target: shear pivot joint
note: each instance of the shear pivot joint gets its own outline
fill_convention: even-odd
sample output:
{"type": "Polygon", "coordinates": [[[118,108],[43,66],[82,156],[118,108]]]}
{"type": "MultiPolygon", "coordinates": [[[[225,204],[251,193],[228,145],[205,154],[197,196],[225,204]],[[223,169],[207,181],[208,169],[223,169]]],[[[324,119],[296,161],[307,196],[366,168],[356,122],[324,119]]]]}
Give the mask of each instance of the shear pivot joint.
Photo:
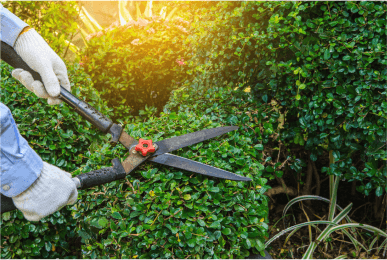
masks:
{"type": "Polygon", "coordinates": [[[141,138],[140,137],[138,145],[136,145],[135,150],[142,153],[143,156],[147,156],[147,153],[150,152],[152,153],[156,151],[156,149],[152,144],[152,140],[145,140],[141,138]]]}

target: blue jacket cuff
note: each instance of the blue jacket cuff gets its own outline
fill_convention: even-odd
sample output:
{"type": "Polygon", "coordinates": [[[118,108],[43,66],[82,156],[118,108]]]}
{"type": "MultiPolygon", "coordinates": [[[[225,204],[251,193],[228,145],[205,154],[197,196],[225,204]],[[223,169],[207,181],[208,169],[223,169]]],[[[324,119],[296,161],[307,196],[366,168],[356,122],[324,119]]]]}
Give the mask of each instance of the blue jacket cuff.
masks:
{"type": "Polygon", "coordinates": [[[43,168],[43,162],[39,155],[32,149],[28,149],[22,158],[17,160],[9,171],[5,175],[4,172],[1,176],[1,180],[0,190],[2,194],[8,197],[13,197],[18,195],[24,191],[32,185],[40,175],[43,168]]]}

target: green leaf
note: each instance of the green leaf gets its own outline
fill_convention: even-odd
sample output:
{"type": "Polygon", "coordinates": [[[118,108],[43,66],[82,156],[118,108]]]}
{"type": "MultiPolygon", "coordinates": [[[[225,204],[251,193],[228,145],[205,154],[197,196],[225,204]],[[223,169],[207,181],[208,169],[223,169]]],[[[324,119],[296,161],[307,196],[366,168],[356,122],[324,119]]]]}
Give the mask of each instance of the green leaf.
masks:
{"type": "Polygon", "coordinates": [[[108,221],[104,216],[102,219],[101,217],[98,221],[98,223],[102,228],[106,227],[107,223],[108,225],[108,221]]]}
{"type": "Polygon", "coordinates": [[[329,51],[329,49],[326,49],[324,53],[324,59],[326,60],[330,59],[331,55],[329,51]]]}
{"type": "Polygon", "coordinates": [[[4,221],[8,221],[10,218],[10,212],[6,212],[2,214],[2,218],[4,221]]]}
{"type": "Polygon", "coordinates": [[[246,242],[247,249],[250,249],[251,247],[251,242],[247,237],[246,242]]]}
{"type": "Polygon", "coordinates": [[[213,187],[209,188],[210,193],[211,192],[215,192],[216,193],[220,191],[221,190],[217,187],[213,187]]]}
{"type": "Polygon", "coordinates": [[[264,148],[262,144],[258,144],[253,147],[260,151],[262,151],[264,148]]]}
{"type": "Polygon", "coordinates": [[[224,235],[228,235],[231,234],[231,229],[229,228],[225,228],[227,229],[223,229],[222,232],[224,235]]]}
{"type": "Polygon", "coordinates": [[[118,212],[114,212],[113,214],[112,212],[112,217],[116,219],[121,220],[122,218],[121,214],[118,212]]]}
{"type": "Polygon", "coordinates": [[[45,247],[46,251],[49,251],[47,252],[51,251],[52,247],[52,244],[48,241],[46,242],[45,243],[45,247]]]}
{"type": "Polygon", "coordinates": [[[172,112],[169,116],[169,117],[171,120],[175,120],[178,119],[178,115],[177,117],[176,112],[172,112]]]}
{"type": "Polygon", "coordinates": [[[139,234],[143,231],[143,226],[139,225],[141,226],[137,226],[136,229],[136,233],[139,234]]]}
{"type": "Polygon", "coordinates": [[[220,226],[220,222],[222,221],[215,221],[208,227],[213,228],[219,228],[220,226]]]}
{"type": "Polygon", "coordinates": [[[347,55],[343,57],[343,60],[346,61],[351,59],[351,57],[347,55]]]}
{"type": "Polygon", "coordinates": [[[187,241],[187,245],[190,247],[195,247],[196,243],[196,239],[194,238],[191,239],[187,241]]]}
{"type": "Polygon", "coordinates": [[[254,240],[256,241],[256,243],[255,247],[258,251],[262,251],[266,248],[265,247],[264,243],[259,239],[254,240]]]}
{"type": "Polygon", "coordinates": [[[185,200],[190,200],[191,199],[191,195],[189,194],[185,194],[184,197],[185,200]]]}
{"type": "Polygon", "coordinates": [[[203,227],[206,226],[205,222],[201,219],[197,219],[198,224],[203,227]]]}
{"type": "Polygon", "coordinates": [[[336,162],[337,161],[340,159],[340,152],[338,151],[333,151],[332,154],[336,162]]]}
{"type": "Polygon", "coordinates": [[[18,240],[18,236],[12,235],[10,238],[9,242],[12,244],[16,242],[18,240]]]}
{"type": "Polygon", "coordinates": [[[377,194],[375,195],[379,197],[382,196],[384,191],[383,190],[382,186],[378,186],[375,192],[377,194]]]}
{"type": "Polygon", "coordinates": [[[357,69],[353,66],[351,64],[348,68],[348,70],[350,73],[354,73],[356,70],[357,69]]]}

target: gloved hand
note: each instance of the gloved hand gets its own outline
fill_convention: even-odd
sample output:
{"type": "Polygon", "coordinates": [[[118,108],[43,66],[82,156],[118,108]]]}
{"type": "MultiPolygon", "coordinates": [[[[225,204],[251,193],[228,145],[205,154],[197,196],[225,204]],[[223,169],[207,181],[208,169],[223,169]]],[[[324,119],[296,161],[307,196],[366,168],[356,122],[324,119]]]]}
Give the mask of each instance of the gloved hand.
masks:
{"type": "Polygon", "coordinates": [[[65,206],[73,204],[76,202],[78,194],[76,183],[72,178],[71,174],[64,171],[53,165],[43,162],[43,168],[41,174],[35,182],[26,190],[20,194],[12,198],[15,206],[21,211],[26,219],[30,221],[38,221],[42,218],[47,216],[59,210],[65,206]]]}
{"type": "Polygon", "coordinates": [[[69,81],[65,64],[62,60],[51,48],[45,41],[34,29],[30,29],[30,30],[22,34],[17,38],[14,49],[21,58],[35,71],[39,73],[43,81],[43,85],[41,81],[35,81],[29,72],[19,68],[12,71],[12,76],[18,80],[29,90],[35,93],[39,97],[44,98],[48,98],[48,104],[53,105],[60,104],[62,101],[56,97],[60,94],[60,85],[71,92],[70,82],[69,81]]]}

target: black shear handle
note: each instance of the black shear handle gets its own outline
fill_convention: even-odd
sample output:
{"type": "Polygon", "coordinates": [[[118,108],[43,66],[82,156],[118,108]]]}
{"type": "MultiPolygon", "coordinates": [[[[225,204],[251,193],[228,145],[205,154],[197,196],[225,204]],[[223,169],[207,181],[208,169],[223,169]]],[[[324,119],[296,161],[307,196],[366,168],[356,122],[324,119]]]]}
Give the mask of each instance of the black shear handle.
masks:
{"type": "MultiPolygon", "coordinates": [[[[76,187],[79,189],[84,189],[97,186],[117,180],[123,179],[126,177],[126,173],[119,159],[115,157],[112,161],[113,166],[111,167],[104,168],[86,173],[81,174],[76,176],[80,183],[80,186],[76,187]]],[[[17,209],[13,202],[12,198],[5,196],[1,194],[0,202],[1,208],[0,214],[17,209]]]]}
{"type": "MultiPolygon", "coordinates": [[[[109,130],[113,123],[113,122],[104,115],[84,101],[80,100],[73,95],[71,93],[61,86],[61,91],[59,97],[61,99],[76,110],[78,114],[90,122],[100,130],[104,133],[108,133],[109,130]]],[[[30,68],[22,59],[11,46],[2,41],[1,42],[1,59],[7,63],[14,68],[21,68],[26,71],[30,72],[34,79],[43,82],[41,76],[35,71],[30,68]]]]}

